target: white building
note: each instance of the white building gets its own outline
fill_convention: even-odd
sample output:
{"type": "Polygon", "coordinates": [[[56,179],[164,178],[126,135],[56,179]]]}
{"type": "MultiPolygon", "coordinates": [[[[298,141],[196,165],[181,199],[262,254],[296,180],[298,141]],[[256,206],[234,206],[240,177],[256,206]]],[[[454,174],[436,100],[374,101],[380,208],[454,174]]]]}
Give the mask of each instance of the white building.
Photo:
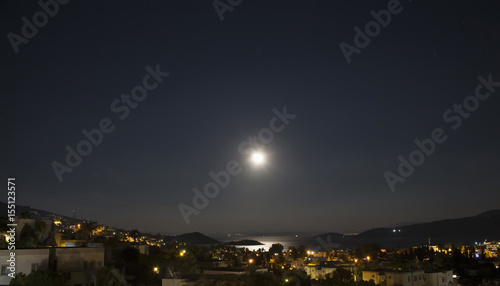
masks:
{"type": "Polygon", "coordinates": [[[453,285],[453,270],[432,272],[424,272],[424,270],[401,271],[389,270],[382,270],[380,271],[364,271],[362,276],[364,281],[374,280],[375,283],[384,286],[449,286],[453,285]]]}
{"type": "Polygon", "coordinates": [[[11,272],[8,270],[9,264],[7,261],[10,257],[10,253],[13,252],[15,253],[15,273],[22,273],[28,275],[32,272],[39,270],[49,270],[49,260],[50,248],[44,248],[42,249],[16,249],[15,251],[4,249],[0,250],[0,260],[1,270],[0,281],[0,285],[9,285],[10,281],[12,278],[7,275],[11,272]]]}
{"type": "MultiPolygon", "coordinates": [[[[354,263],[346,262],[348,263],[336,261],[327,261],[329,262],[311,263],[305,266],[296,267],[297,269],[304,270],[307,274],[311,276],[311,279],[325,279],[326,275],[333,273],[336,269],[340,268],[351,271],[354,274],[353,279],[356,279],[357,267],[354,263]]],[[[293,268],[293,262],[292,265],[293,268]]]]}
{"type": "Polygon", "coordinates": [[[304,269],[307,274],[308,275],[313,279],[319,280],[320,279],[325,279],[327,275],[332,273],[338,268],[334,267],[327,266],[311,265],[306,265],[308,266],[304,266],[304,269]]]}
{"type": "Polygon", "coordinates": [[[425,275],[426,286],[449,286],[453,285],[453,273],[452,269],[447,271],[437,272],[426,272],[425,275]]]}
{"type": "Polygon", "coordinates": [[[382,286],[426,286],[424,278],[424,270],[403,271],[387,270],[383,270],[381,271],[363,271],[362,279],[366,281],[373,280],[376,284],[380,284],[382,286]]]}

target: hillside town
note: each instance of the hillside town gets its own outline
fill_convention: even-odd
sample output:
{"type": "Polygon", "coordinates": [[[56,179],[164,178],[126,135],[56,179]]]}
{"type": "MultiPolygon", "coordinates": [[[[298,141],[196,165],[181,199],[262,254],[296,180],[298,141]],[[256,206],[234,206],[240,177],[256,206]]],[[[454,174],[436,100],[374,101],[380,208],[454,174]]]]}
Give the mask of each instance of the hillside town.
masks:
{"type": "Polygon", "coordinates": [[[262,248],[251,251],[247,247],[220,243],[209,243],[211,239],[198,232],[175,237],[109,227],[85,220],[72,219],[55,215],[42,216],[35,211],[26,211],[16,218],[18,231],[12,237],[6,228],[2,229],[0,247],[1,274],[0,285],[53,285],[57,286],[144,285],[292,285],[429,286],[452,286],[465,285],[498,286],[500,282],[500,241],[480,241],[472,245],[456,244],[426,244],[405,248],[382,249],[378,244],[361,244],[352,249],[325,247],[312,249],[302,245],[292,246],[286,249],[279,242],[266,249],[262,248]],[[9,261],[12,251],[8,249],[9,241],[15,241],[15,273],[10,272],[9,261]]]}

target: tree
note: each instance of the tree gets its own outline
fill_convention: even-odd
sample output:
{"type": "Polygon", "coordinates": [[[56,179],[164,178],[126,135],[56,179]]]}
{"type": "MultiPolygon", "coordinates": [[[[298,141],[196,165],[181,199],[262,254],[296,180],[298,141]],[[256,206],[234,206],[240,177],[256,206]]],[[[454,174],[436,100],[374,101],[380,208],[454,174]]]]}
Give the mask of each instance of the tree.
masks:
{"type": "Polygon", "coordinates": [[[446,265],[445,257],[442,256],[444,255],[436,255],[431,265],[433,270],[441,269],[445,267],[446,265]]]}
{"type": "Polygon", "coordinates": [[[50,228],[48,224],[45,222],[40,220],[36,220],[38,221],[35,221],[35,229],[34,227],[35,232],[38,242],[38,244],[43,244],[46,240],[45,236],[50,232],[50,228]]]}
{"type": "Polygon", "coordinates": [[[283,249],[284,249],[283,245],[282,245],[278,243],[276,244],[272,244],[272,245],[269,250],[269,254],[270,253],[274,255],[275,253],[282,254],[283,249]]]}
{"type": "MultiPolygon", "coordinates": [[[[222,275],[208,278],[204,277],[197,281],[195,285],[198,286],[253,286],[257,285],[262,286],[269,286],[282,285],[277,277],[272,275],[271,273],[260,274],[252,273],[253,274],[241,275],[222,275]]],[[[300,284],[305,286],[308,284],[300,284]]],[[[292,284],[286,284],[289,285],[294,285],[292,284]]]]}
{"type": "Polygon", "coordinates": [[[191,250],[197,261],[207,261],[211,260],[211,254],[207,248],[205,247],[192,247],[191,250]]]}
{"type": "Polygon", "coordinates": [[[9,285],[26,285],[25,282],[26,275],[22,273],[17,273],[13,279],[11,279],[9,285]]]}
{"type": "Polygon", "coordinates": [[[121,253],[121,258],[127,263],[131,263],[138,262],[139,260],[139,250],[136,249],[132,247],[126,247],[128,248],[124,248],[121,253]]]}
{"type": "Polygon", "coordinates": [[[97,227],[98,226],[94,223],[96,222],[89,221],[85,221],[81,226],[79,233],[80,234],[84,237],[85,240],[89,241],[91,238],[92,234],[97,227]]]}
{"type": "Polygon", "coordinates": [[[66,282],[65,277],[59,273],[55,273],[48,271],[39,270],[34,272],[25,277],[23,274],[17,274],[15,278],[11,280],[9,285],[19,285],[40,286],[64,286],[66,282]]]}
{"type": "Polygon", "coordinates": [[[181,257],[179,257],[174,261],[172,266],[176,272],[180,272],[183,274],[191,274],[198,273],[199,269],[196,263],[196,259],[192,253],[191,252],[187,252],[181,257]]]}
{"type": "Polygon", "coordinates": [[[282,244],[276,243],[278,244],[272,244],[272,245],[269,250],[269,254],[278,261],[281,261],[283,257],[282,254],[284,248],[282,244]]]}
{"type": "Polygon", "coordinates": [[[378,244],[361,244],[359,245],[358,245],[355,252],[357,257],[360,258],[371,257],[369,258],[373,259],[377,258],[378,254],[379,253],[381,248],[378,244]]]}
{"type": "Polygon", "coordinates": [[[325,279],[327,283],[329,283],[332,285],[346,285],[352,282],[353,280],[353,276],[352,272],[343,268],[337,268],[334,272],[325,279]]]}
{"type": "Polygon", "coordinates": [[[482,279],[489,278],[494,278],[495,274],[495,265],[492,263],[490,262],[482,264],[478,269],[478,272],[477,277],[482,280],[482,279]]]}
{"type": "Polygon", "coordinates": [[[461,252],[458,248],[453,246],[452,254],[451,257],[453,261],[453,266],[457,271],[460,276],[463,276],[465,273],[465,268],[467,268],[468,263],[467,259],[461,252]]]}
{"type": "Polygon", "coordinates": [[[306,257],[307,252],[307,248],[303,245],[299,245],[298,249],[297,250],[297,254],[300,259],[304,259],[302,258],[306,257]]]}
{"type": "Polygon", "coordinates": [[[292,259],[295,260],[299,258],[298,253],[298,249],[295,247],[291,246],[290,248],[289,246],[289,249],[291,256],[292,259]]]}
{"type": "Polygon", "coordinates": [[[310,285],[310,281],[309,277],[306,272],[301,270],[293,269],[291,270],[287,269],[282,272],[281,277],[281,281],[285,283],[285,285],[290,285],[290,286],[294,285],[298,286],[299,285],[301,286],[310,285]]]}
{"type": "Polygon", "coordinates": [[[20,236],[20,243],[22,247],[27,248],[31,248],[36,246],[36,235],[35,231],[31,225],[27,224],[25,224],[21,231],[20,236]]]}

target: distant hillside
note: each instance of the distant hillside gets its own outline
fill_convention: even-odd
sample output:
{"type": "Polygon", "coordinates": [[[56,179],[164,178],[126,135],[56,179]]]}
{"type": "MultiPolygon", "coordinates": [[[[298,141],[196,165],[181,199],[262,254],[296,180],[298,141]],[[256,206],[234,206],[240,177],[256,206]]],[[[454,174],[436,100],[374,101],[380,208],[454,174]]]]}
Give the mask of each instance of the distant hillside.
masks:
{"type": "MultiPolygon", "coordinates": [[[[429,237],[433,243],[457,242],[472,243],[486,239],[491,240],[500,240],[500,210],[490,210],[474,216],[455,219],[447,219],[426,223],[410,224],[398,227],[394,227],[376,228],[363,232],[358,235],[345,235],[338,233],[326,233],[314,236],[313,241],[314,247],[326,248],[327,246],[333,248],[354,248],[358,245],[364,243],[376,243],[383,247],[393,247],[400,246],[405,247],[428,243],[429,237]]],[[[222,244],[222,242],[197,232],[193,232],[176,236],[166,236],[167,240],[183,242],[195,245],[199,245],[222,244]]],[[[24,211],[28,211],[32,213],[32,219],[45,218],[55,215],[73,224],[82,220],[80,220],[46,211],[33,208],[29,206],[16,205],[16,214],[21,215],[24,211]]],[[[230,245],[262,245],[259,241],[233,241],[230,245]]],[[[7,204],[4,202],[0,202],[0,216],[7,216],[7,204]]]]}
{"type": "Polygon", "coordinates": [[[337,233],[327,233],[318,235],[314,237],[320,246],[329,245],[333,248],[355,248],[358,244],[376,243],[385,248],[398,247],[396,246],[406,247],[428,243],[429,237],[432,243],[461,242],[469,244],[486,239],[491,240],[500,240],[500,214],[500,210],[492,210],[480,214],[476,216],[453,219],[440,220],[433,222],[412,224],[391,228],[376,228],[360,233],[359,235],[347,236],[337,233]]]}
{"type": "MultiPolygon", "coordinates": [[[[22,213],[26,211],[36,211],[44,215],[49,215],[50,213],[43,211],[34,209],[29,206],[25,206],[19,205],[16,204],[16,215],[20,215],[22,213]]],[[[0,216],[3,216],[7,214],[8,207],[7,203],[3,202],[0,201],[0,216]]]]}
{"type": "Polygon", "coordinates": [[[314,236],[313,235],[314,243],[314,247],[319,247],[324,250],[328,248],[332,249],[347,248],[351,248],[353,243],[352,236],[338,233],[324,233],[314,236]]]}
{"type": "Polygon", "coordinates": [[[391,238],[396,237],[400,238],[421,237],[473,237],[475,236],[496,239],[500,238],[500,228],[497,227],[500,225],[500,210],[493,210],[479,214],[476,216],[453,219],[440,220],[435,222],[414,224],[399,227],[395,229],[389,228],[379,228],[370,230],[359,234],[358,237],[363,238],[391,238]]]}
{"type": "Polygon", "coordinates": [[[193,233],[182,234],[177,236],[170,236],[166,238],[175,241],[187,243],[195,245],[221,244],[219,243],[222,243],[218,241],[201,233],[197,232],[193,232],[193,233]]]}
{"type": "Polygon", "coordinates": [[[338,233],[325,233],[323,234],[317,235],[312,238],[317,239],[321,238],[325,241],[332,240],[340,240],[346,237],[345,236],[345,235],[338,233]]]}
{"type": "Polygon", "coordinates": [[[394,228],[403,226],[407,225],[411,225],[420,223],[422,222],[414,221],[410,221],[406,222],[399,222],[397,223],[384,226],[386,228],[394,228]]]}
{"type": "Polygon", "coordinates": [[[475,217],[482,218],[489,218],[500,217],[500,210],[492,210],[485,212],[478,215],[475,217]]]}
{"type": "MultiPolygon", "coordinates": [[[[31,217],[35,219],[51,217],[49,216],[53,215],[69,220],[67,221],[72,221],[77,222],[81,221],[80,219],[76,219],[69,217],[57,214],[43,210],[36,209],[29,206],[25,206],[16,204],[16,215],[19,216],[24,212],[27,211],[31,213],[31,217]]],[[[8,207],[7,203],[1,202],[0,200],[0,216],[6,216],[7,214],[8,207]]]]}

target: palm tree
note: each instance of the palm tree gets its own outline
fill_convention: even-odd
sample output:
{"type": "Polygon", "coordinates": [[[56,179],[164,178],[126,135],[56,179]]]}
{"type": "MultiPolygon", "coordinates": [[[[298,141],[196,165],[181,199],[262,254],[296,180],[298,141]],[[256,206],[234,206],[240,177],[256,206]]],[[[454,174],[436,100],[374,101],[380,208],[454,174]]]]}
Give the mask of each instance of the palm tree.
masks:
{"type": "Polygon", "coordinates": [[[49,225],[45,222],[40,220],[36,220],[38,221],[35,221],[35,232],[38,239],[38,243],[41,244],[43,244],[47,239],[44,237],[50,232],[50,228],[49,225]]]}
{"type": "Polygon", "coordinates": [[[35,231],[31,225],[27,224],[25,224],[20,233],[20,243],[22,247],[27,248],[35,247],[36,245],[36,236],[35,231]]]}
{"type": "Polygon", "coordinates": [[[97,227],[98,226],[94,223],[96,222],[89,221],[85,221],[81,226],[80,232],[85,238],[85,240],[89,241],[91,238],[93,232],[97,227]]]}

